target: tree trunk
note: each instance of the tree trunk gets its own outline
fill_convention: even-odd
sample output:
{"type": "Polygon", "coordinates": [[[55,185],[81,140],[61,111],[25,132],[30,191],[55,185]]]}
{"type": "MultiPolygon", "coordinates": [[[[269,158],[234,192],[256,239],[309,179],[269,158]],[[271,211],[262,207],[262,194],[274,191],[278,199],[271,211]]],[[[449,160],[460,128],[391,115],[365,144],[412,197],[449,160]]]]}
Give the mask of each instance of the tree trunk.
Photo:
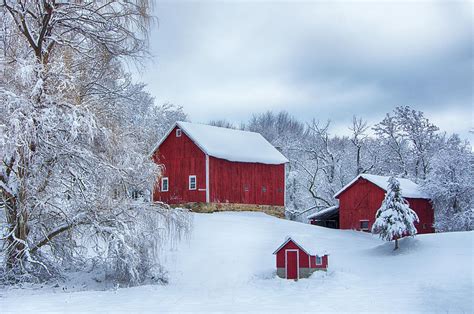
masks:
{"type": "Polygon", "coordinates": [[[7,257],[6,259],[8,268],[11,269],[22,260],[25,256],[26,244],[29,231],[28,224],[28,212],[20,209],[16,200],[12,200],[6,204],[6,211],[7,221],[9,225],[9,229],[8,231],[10,235],[7,238],[7,257]]]}
{"type": "Polygon", "coordinates": [[[356,163],[356,176],[357,176],[362,173],[361,158],[361,147],[359,146],[357,146],[356,163]]]}
{"type": "Polygon", "coordinates": [[[394,251],[398,249],[399,247],[398,238],[396,238],[395,241],[395,246],[394,251]]]}
{"type": "MultiPolygon", "coordinates": [[[[25,258],[27,247],[27,240],[29,232],[28,222],[29,218],[29,212],[22,205],[23,201],[26,197],[26,192],[20,182],[20,187],[17,194],[13,194],[4,189],[0,189],[2,194],[1,197],[4,203],[5,216],[7,221],[8,227],[6,242],[6,264],[7,268],[11,269],[18,264],[22,265],[21,261],[25,258]]],[[[10,181],[10,176],[16,175],[18,180],[24,179],[26,162],[21,163],[22,166],[19,171],[15,174],[12,169],[13,169],[14,160],[13,157],[10,161],[3,160],[4,164],[7,166],[6,177],[0,177],[0,178],[4,183],[10,181]]]]}

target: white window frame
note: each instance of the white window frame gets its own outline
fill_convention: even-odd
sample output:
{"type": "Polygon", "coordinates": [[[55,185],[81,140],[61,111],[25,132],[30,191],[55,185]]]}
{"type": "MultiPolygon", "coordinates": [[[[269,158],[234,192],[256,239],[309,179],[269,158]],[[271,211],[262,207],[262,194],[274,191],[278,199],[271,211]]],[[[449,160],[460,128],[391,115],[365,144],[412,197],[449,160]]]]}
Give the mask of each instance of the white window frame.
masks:
{"type": "Polygon", "coordinates": [[[368,231],[369,229],[369,220],[367,219],[361,219],[360,221],[359,219],[359,224],[361,232],[362,231],[368,231]],[[363,222],[367,222],[367,228],[362,228],[361,223],[363,222]]]}
{"type": "Polygon", "coordinates": [[[176,128],[176,137],[181,137],[182,133],[182,130],[178,128],[177,130],[176,128]]]}
{"type": "Polygon", "coordinates": [[[190,190],[196,190],[197,188],[197,180],[196,175],[190,175],[188,181],[189,179],[188,184],[189,191],[190,190]],[[194,188],[192,188],[191,184],[191,180],[194,179],[194,188]]]}
{"type": "Polygon", "coordinates": [[[167,177],[162,177],[161,182],[161,192],[168,192],[169,190],[169,178],[167,177]],[[164,183],[166,180],[166,189],[164,189],[164,183]]]}
{"type": "Polygon", "coordinates": [[[316,265],[321,266],[323,264],[323,260],[321,256],[317,255],[316,256],[316,265]],[[319,259],[319,264],[318,262],[319,259]]]}

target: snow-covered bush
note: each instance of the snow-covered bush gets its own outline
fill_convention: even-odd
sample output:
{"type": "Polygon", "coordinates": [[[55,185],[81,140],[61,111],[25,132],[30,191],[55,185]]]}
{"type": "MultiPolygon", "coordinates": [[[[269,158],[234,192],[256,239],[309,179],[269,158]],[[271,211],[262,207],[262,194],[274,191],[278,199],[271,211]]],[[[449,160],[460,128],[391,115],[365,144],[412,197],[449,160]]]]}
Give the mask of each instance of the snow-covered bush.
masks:
{"type": "Polygon", "coordinates": [[[414,236],[417,232],[414,223],[419,221],[417,214],[410,208],[408,203],[402,196],[399,182],[394,177],[390,177],[388,183],[387,192],[381,206],[376,213],[376,219],[372,227],[372,233],[377,234],[383,239],[387,241],[395,240],[395,250],[398,249],[398,239],[407,236],[414,236]]]}

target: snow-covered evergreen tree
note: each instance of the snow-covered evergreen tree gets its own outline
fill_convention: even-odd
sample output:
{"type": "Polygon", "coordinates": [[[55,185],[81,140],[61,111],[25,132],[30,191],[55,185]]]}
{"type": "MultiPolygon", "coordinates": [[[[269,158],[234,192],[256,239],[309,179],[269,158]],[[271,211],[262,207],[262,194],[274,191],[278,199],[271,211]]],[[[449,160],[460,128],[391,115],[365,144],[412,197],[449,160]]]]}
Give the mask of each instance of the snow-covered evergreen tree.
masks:
{"type": "Polygon", "coordinates": [[[395,250],[398,249],[398,239],[405,236],[414,236],[417,232],[414,223],[419,221],[417,214],[410,208],[408,202],[402,197],[400,183],[394,177],[390,177],[385,198],[381,206],[376,213],[376,220],[372,228],[372,233],[377,234],[383,239],[387,241],[395,240],[395,250]]]}

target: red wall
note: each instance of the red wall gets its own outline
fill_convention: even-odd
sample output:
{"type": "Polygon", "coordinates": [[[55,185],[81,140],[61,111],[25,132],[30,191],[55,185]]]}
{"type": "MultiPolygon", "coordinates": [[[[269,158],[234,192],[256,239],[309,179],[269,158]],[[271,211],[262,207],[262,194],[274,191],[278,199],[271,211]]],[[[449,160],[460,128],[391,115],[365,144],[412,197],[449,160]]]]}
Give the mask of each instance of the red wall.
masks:
{"type": "Polygon", "coordinates": [[[157,184],[154,191],[154,201],[161,201],[170,204],[174,204],[190,202],[206,202],[206,196],[205,155],[183,131],[181,137],[176,137],[176,127],[160,146],[153,156],[154,161],[164,165],[164,171],[161,176],[169,178],[169,192],[160,192],[161,184],[161,178],[157,184]],[[189,175],[196,175],[197,186],[197,190],[189,190],[189,175]]]}
{"type": "MultiPolygon", "coordinates": [[[[375,214],[380,207],[385,197],[385,191],[376,185],[367,180],[361,178],[338,196],[339,202],[340,229],[351,229],[360,230],[360,220],[369,220],[369,230],[371,230],[372,225],[375,221],[375,214]]],[[[423,199],[414,199],[406,198],[410,206],[417,214],[420,220],[419,224],[415,224],[419,234],[426,233],[431,233],[435,231],[432,225],[434,222],[434,212],[429,200],[423,199]]]]}
{"type": "Polygon", "coordinates": [[[268,205],[284,206],[285,174],[285,164],[271,165],[256,163],[233,162],[221,159],[210,157],[210,202],[268,205]],[[267,192],[262,191],[264,186],[267,192]],[[248,191],[244,190],[247,185],[248,191]]]}

